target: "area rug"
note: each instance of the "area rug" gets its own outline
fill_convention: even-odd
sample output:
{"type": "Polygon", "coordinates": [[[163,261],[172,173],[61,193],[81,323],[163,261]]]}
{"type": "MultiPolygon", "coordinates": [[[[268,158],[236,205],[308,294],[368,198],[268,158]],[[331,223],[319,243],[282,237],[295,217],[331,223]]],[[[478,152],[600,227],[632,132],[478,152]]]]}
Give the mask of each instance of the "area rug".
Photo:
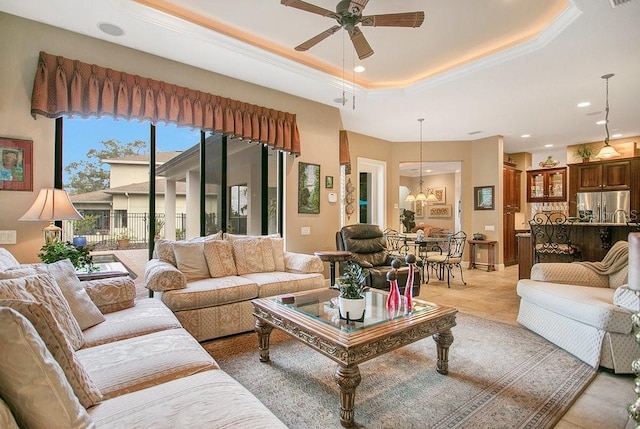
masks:
{"type": "MultiPolygon", "coordinates": [[[[355,418],[358,428],[536,428],[552,428],[595,376],[596,370],[535,334],[519,327],[458,313],[457,324],[452,330],[455,339],[450,350],[448,375],[440,375],[435,371],[436,345],[430,337],[364,363],[360,367],[362,382],[356,391],[355,418]]],[[[271,334],[270,363],[259,363],[256,334],[248,333],[208,342],[203,345],[223,369],[247,388],[290,428],[339,428],[339,391],[334,381],[335,363],[275,328],[271,334]]]]}

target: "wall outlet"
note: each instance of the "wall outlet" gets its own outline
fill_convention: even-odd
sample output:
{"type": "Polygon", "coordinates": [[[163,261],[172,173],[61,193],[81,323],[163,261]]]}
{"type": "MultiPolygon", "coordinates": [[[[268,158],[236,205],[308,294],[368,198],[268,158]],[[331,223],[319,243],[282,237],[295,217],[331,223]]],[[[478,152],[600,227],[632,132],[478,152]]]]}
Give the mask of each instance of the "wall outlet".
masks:
{"type": "Polygon", "coordinates": [[[495,226],[493,225],[485,225],[484,227],[485,231],[495,231],[495,226]]]}
{"type": "Polygon", "coordinates": [[[17,240],[17,234],[16,230],[1,230],[0,233],[0,244],[16,244],[17,240]]]}
{"type": "Polygon", "coordinates": [[[301,227],[301,234],[302,236],[309,235],[311,234],[310,227],[301,227]]]}

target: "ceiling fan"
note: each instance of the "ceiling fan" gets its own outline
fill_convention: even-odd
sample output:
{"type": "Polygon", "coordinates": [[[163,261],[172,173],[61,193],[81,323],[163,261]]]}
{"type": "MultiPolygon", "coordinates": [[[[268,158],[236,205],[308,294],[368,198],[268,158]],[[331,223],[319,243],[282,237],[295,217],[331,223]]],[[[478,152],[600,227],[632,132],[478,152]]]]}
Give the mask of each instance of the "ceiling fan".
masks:
{"type": "Polygon", "coordinates": [[[336,12],[299,0],[281,0],[281,4],[334,19],[339,23],[294,48],[298,51],[306,51],[342,28],[348,32],[358,56],[361,60],[371,56],[374,52],[360,29],[357,25],[369,26],[406,27],[418,27],[422,25],[425,16],[423,11],[363,16],[362,13],[369,0],[340,0],[336,7],[336,12]]]}

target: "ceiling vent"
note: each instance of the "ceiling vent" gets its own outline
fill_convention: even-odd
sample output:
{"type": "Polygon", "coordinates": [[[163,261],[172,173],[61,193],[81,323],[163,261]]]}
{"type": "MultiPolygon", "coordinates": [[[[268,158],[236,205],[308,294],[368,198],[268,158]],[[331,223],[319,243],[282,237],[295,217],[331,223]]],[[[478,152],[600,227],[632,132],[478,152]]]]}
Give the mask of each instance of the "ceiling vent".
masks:
{"type": "Polygon", "coordinates": [[[610,4],[611,4],[612,8],[615,8],[626,3],[630,2],[632,0],[609,0],[610,4]]]}

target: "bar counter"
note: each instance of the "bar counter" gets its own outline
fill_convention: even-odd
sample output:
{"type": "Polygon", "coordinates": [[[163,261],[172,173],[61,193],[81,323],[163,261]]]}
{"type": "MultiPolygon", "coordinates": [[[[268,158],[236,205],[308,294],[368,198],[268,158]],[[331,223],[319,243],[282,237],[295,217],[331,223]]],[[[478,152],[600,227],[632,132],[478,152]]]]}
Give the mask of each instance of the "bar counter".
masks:
{"type": "MultiPolygon", "coordinates": [[[[613,243],[622,240],[628,240],[628,236],[630,232],[636,232],[640,230],[637,224],[630,225],[617,223],[581,222],[576,222],[569,226],[569,235],[571,242],[582,250],[582,257],[584,261],[601,261],[613,243]]],[[[521,233],[516,235],[518,239],[519,278],[529,278],[530,268],[533,263],[531,238],[529,233],[521,233]]]]}

